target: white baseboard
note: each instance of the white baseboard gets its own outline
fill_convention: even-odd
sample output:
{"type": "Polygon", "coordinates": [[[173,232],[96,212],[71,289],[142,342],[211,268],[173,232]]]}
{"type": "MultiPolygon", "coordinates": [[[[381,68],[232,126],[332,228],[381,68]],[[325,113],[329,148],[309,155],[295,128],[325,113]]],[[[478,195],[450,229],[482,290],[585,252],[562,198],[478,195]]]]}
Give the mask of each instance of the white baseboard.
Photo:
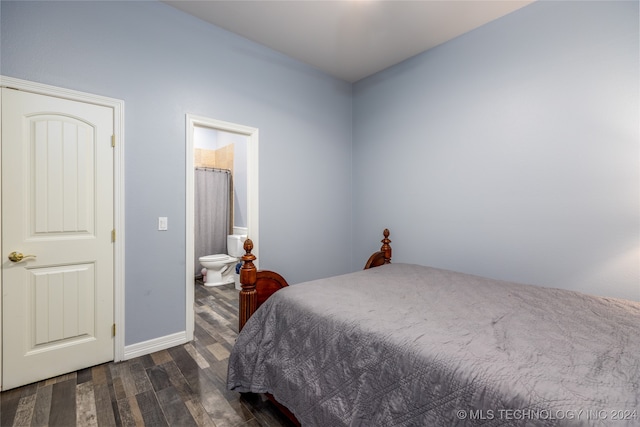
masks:
{"type": "Polygon", "coordinates": [[[179,345],[185,344],[187,341],[186,331],[182,331],[177,333],[138,343],[126,346],[124,349],[124,360],[128,360],[134,358],[162,350],[179,345]]]}

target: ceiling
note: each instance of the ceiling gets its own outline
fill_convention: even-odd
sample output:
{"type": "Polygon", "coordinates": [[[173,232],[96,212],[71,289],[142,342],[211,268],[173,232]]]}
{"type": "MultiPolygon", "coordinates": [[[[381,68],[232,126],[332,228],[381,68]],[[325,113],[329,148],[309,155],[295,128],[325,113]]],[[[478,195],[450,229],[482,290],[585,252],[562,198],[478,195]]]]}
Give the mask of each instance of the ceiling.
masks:
{"type": "Polygon", "coordinates": [[[163,2],[187,13],[313,66],[346,82],[354,82],[436,46],[529,4],[534,0],[287,0],[167,0],[163,2]]]}

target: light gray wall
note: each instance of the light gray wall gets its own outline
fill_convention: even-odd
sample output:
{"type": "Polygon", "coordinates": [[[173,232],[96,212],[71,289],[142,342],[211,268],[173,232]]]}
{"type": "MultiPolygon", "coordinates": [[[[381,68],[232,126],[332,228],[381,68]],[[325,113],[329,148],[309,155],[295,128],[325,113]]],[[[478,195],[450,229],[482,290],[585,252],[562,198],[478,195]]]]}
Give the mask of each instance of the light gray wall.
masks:
{"type": "Polygon", "coordinates": [[[639,53],[638,2],[540,1],[354,85],[354,204],[354,269],[379,243],[383,227],[391,228],[395,261],[424,264],[502,279],[579,290],[589,293],[640,300],[640,236],[639,53]]]}
{"type": "Polygon", "coordinates": [[[638,258],[640,229],[638,119],[638,2],[539,2],[354,85],[352,118],[352,87],[309,67],[156,2],[0,2],[0,74],[123,99],[126,112],[126,345],[184,330],[184,213],[185,113],[190,113],[260,128],[260,219],[261,267],[277,270],[293,283],[359,269],[380,240],[383,227],[391,228],[395,261],[420,263],[522,282],[579,289],[587,292],[640,299],[638,258]],[[169,231],[156,232],[157,216],[169,216],[169,231]]]}
{"type": "Polygon", "coordinates": [[[163,3],[143,1],[121,2],[1,2],[1,74],[125,100],[126,306],[126,345],[185,330],[185,113],[189,113],[260,128],[260,239],[261,267],[280,271],[291,283],[350,271],[350,248],[351,86],[280,54],[177,11],[163,3]],[[157,216],[168,216],[169,231],[157,232],[157,216]]]}

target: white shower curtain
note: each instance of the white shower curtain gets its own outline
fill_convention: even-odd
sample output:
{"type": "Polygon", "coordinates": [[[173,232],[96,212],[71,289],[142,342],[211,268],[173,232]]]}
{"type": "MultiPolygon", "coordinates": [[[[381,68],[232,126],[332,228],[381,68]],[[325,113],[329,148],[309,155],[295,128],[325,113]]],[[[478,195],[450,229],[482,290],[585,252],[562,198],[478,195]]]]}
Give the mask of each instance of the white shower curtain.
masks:
{"type": "Polygon", "coordinates": [[[195,168],[195,273],[196,277],[201,276],[202,267],[198,261],[201,256],[227,253],[227,237],[230,227],[230,217],[231,175],[229,170],[206,168],[195,168]]]}

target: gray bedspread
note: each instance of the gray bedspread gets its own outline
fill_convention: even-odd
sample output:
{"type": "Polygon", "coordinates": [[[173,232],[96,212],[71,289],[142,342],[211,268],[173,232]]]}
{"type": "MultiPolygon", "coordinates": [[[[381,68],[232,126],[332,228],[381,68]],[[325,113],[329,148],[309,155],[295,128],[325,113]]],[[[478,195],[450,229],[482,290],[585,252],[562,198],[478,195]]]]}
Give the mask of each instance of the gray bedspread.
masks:
{"type": "Polygon", "coordinates": [[[228,389],[244,392],[270,393],[294,413],[304,426],[451,426],[462,425],[509,426],[583,425],[640,426],[640,303],[585,295],[577,292],[510,283],[416,265],[392,264],[363,271],[297,285],[279,290],[251,317],[238,338],[229,360],[228,389]]]}

